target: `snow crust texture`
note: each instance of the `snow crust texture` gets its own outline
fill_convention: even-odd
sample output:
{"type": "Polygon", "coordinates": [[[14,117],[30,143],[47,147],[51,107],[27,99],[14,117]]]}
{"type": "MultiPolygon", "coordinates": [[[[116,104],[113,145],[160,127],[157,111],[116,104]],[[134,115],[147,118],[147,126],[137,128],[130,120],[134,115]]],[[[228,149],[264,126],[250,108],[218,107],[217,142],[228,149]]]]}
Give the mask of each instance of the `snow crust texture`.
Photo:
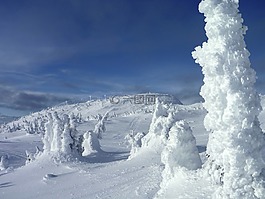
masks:
{"type": "Polygon", "coordinates": [[[254,88],[256,77],[255,71],[250,67],[249,54],[244,39],[247,27],[242,25],[243,21],[238,9],[239,5],[239,0],[203,0],[199,5],[199,11],[204,14],[206,23],[205,28],[208,41],[203,43],[201,47],[196,47],[192,55],[196,62],[201,65],[204,76],[204,84],[201,89],[201,94],[205,101],[204,106],[208,112],[203,123],[210,133],[207,148],[209,159],[205,167],[206,171],[211,177],[213,182],[219,184],[219,188],[214,194],[213,198],[244,198],[248,199],[255,198],[265,198],[264,181],[263,171],[264,167],[264,162],[262,158],[262,150],[264,153],[264,136],[257,118],[261,110],[260,100],[254,88]]]}

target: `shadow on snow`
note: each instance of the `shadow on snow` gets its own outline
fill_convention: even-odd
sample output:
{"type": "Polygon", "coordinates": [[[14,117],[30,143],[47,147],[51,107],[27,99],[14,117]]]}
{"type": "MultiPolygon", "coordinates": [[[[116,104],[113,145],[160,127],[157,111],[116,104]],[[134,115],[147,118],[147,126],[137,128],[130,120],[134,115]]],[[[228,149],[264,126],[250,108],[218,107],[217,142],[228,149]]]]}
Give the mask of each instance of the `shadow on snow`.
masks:
{"type": "Polygon", "coordinates": [[[129,152],[109,152],[101,151],[99,152],[93,153],[87,156],[81,158],[82,163],[83,162],[92,163],[106,163],[118,161],[124,160],[128,159],[128,158],[130,154],[129,152]]]}

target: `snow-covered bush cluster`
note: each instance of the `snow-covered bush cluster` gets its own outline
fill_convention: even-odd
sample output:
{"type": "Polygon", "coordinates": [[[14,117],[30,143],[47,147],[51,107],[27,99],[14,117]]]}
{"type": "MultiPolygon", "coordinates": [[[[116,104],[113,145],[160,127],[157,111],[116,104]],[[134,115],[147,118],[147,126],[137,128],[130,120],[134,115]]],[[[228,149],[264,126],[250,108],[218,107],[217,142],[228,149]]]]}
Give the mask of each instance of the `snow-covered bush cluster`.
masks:
{"type": "Polygon", "coordinates": [[[100,144],[98,139],[102,137],[101,133],[105,131],[105,127],[104,122],[106,116],[100,118],[98,123],[96,125],[94,131],[89,131],[83,134],[79,133],[76,128],[77,118],[73,114],[69,115],[64,114],[62,118],[60,118],[56,111],[52,113],[48,113],[48,119],[45,125],[45,133],[43,138],[44,148],[44,153],[51,153],[55,154],[58,158],[69,158],[73,157],[77,158],[83,156],[87,156],[93,153],[100,152],[100,144]]]}
{"type": "Polygon", "coordinates": [[[158,154],[161,154],[161,162],[165,165],[165,169],[163,170],[162,175],[161,189],[158,194],[158,196],[163,195],[163,193],[167,188],[168,184],[173,180],[179,176],[175,175],[181,170],[184,171],[195,170],[201,168],[202,164],[196,144],[195,138],[190,127],[186,121],[178,119],[176,110],[169,104],[165,104],[157,99],[156,103],[152,121],[150,125],[149,131],[146,135],[143,133],[133,133],[133,132],[126,137],[132,147],[131,152],[130,158],[137,157],[137,155],[145,151],[153,151],[158,154]]]}
{"type": "MultiPolygon", "coordinates": [[[[201,165],[201,160],[200,160],[198,151],[196,147],[196,142],[191,129],[186,121],[181,120],[177,117],[176,110],[169,104],[165,104],[157,99],[155,106],[155,108],[151,123],[147,134],[143,133],[135,133],[133,132],[125,137],[132,146],[131,155],[137,155],[138,151],[140,153],[145,150],[150,150],[155,152],[159,154],[164,153],[168,148],[172,152],[175,150],[173,145],[176,145],[178,152],[174,155],[178,154],[179,162],[175,163],[181,167],[187,167],[189,170],[188,166],[183,166],[189,164],[193,161],[201,165]]],[[[165,165],[170,162],[164,161],[165,165]]],[[[191,163],[190,167],[193,168],[191,163]]]]}
{"type": "Polygon", "coordinates": [[[44,153],[48,153],[51,152],[56,153],[60,155],[68,155],[79,156],[81,155],[83,151],[82,146],[82,135],[79,135],[78,131],[76,129],[75,121],[73,117],[66,115],[64,115],[62,119],[58,116],[57,112],[52,112],[54,113],[48,113],[48,120],[46,124],[45,125],[45,134],[43,138],[44,148],[43,146],[44,152],[44,153]]]}
{"type": "Polygon", "coordinates": [[[38,117],[31,119],[21,119],[21,121],[16,121],[6,124],[2,124],[0,127],[1,131],[9,133],[22,130],[26,131],[27,134],[44,134],[45,131],[45,127],[44,126],[47,120],[48,119],[44,116],[38,116],[38,117]]]}
{"type": "Polygon", "coordinates": [[[32,153],[26,150],[25,152],[26,154],[26,160],[25,164],[28,164],[32,162],[40,156],[42,152],[41,151],[38,146],[37,148],[36,146],[36,150],[35,153],[32,153]]]}
{"type": "Polygon", "coordinates": [[[32,121],[28,121],[26,120],[24,121],[25,125],[23,125],[24,128],[28,134],[44,134],[45,130],[45,125],[46,121],[47,121],[45,117],[39,117],[37,118],[32,121]]]}
{"type": "Polygon", "coordinates": [[[88,155],[102,151],[100,146],[99,139],[102,139],[102,134],[106,131],[105,122],[107,120],[108,116],[108,112],[103,116],[99,114],[98,113],[97,120],[98,120],[95,126],[93,131],[90,131],[86,132],[83,136],[82,145],[82,156],[88,156],[88,155]]]}
{"type": "Polygon", "coordinates": [[[264,177],[262,174],[264,169],[264,153],[265,141],[264,134],[261,129],[257,117],[261,110],[260,99],[254,88],[254,84],[256,79],[255,71],[250,67],[249,54],[244,39],[247,28],[242,25],[243,21],[238,9],[239,5],[239,0],[202,0],[199,6],[199,11],[204,14],[206,23],[205,28],[208,41],[203,43],[201,47],[196,47],[192,55],[196,62],[201,65],[204,76],[204,84],[201,89],[201,94],[205,101],[204,106],[208,113],[205,118],[204,123],[207,130],[211,132],[209,136],[209,141],[207,147],[207,151],[209,158],[205,168],[214,183],[220,184],[219,188],[215,193],[214,198],[265,198],[264,177]]]}

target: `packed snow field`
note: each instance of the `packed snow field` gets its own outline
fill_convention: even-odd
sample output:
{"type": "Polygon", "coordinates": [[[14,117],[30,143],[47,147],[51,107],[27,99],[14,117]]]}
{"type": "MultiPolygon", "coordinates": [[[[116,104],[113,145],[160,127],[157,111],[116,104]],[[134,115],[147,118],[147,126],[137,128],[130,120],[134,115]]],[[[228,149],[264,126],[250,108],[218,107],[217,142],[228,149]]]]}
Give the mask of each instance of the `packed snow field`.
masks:
{"type": "MultiPolygon", "coordinates": [[[[202,123],[206,113],[201,103],[190,105],[173,104],[165,106],[175,111],[174,119],[182,126],[190,126],[190,134],[185,131],[186,138],[184,138],[187,147],[180,153],[184,157],[179,157],[177,161],[183,166],[174,172],[174,176],[164,182],[166,168],[161,157],[161,150],[165,154],[165,150],[159,148],[164,146],[156,142],[154,147],[148,138],[139,145],[139,140],[133,139],[133,135],[143,132],[144,137],[152,133],[154,115],[161,114],[161,106],[166,104],[160,103],[155,105],[135,104],[129,102],[114,104],[106,99],[71,105],[63,105],[26,116],[2,126],[0,136],[1,155],[0,188],[0,198],[10,199],[15,198],[33,199],[38,198],[113,198],[117,199],[132,198],[211,198],[214,188],[204,175],[201,169],[193,170],[188,170],[184,168],[190,165],[198,167],[196,157],[190,158],[184,154],[185,150],[195,150],[188,146],[193,134],[196,139],[196,149],[199,153],[202,163],[206,160],[205,154],[208,135],[202,123]],[[95,131],[99,118],[107,113],[107,117],[104,121],[104,129],[101,133],[102,139],[97,139],[100,145],[92,153],[85,147],[88,152],[84,155],[74,155],[68,159],[54,151],[45,152],[43,144],[46,130],[41,131],[42,121],[50,113],[56,113],[60,119],[66,114],[75,116],[75,123],[78,134],[83,135],[90,131],[95,131]],[[30,126],[34,126],[33,130],[28,130],[30,126]],[[36,152],[36,146],[41,150],[36,152]]],[[[261,112],[260,121],[264,121],[265,113],[261,112]]],[[[171,139],[173,144],[177,140],[171,139]]]]}

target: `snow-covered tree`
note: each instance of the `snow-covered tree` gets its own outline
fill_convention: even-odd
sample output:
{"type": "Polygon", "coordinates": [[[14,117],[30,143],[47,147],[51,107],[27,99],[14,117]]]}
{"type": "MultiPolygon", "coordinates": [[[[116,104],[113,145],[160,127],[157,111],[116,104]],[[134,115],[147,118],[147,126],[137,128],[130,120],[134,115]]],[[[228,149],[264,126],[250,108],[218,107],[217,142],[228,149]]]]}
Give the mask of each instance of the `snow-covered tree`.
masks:
{"type": "Polygon", "coordinates": [[[168,139],[166,145],[161,154],[161,162],[166,166],[162,173],[162,181],[160,185],[161,189],[157,195],[163,194],[171,180],[174,180],[175,177],[178,178],[179,172],[184,172],[188,170],[195,170],[201,168],[202,164],[197,147],[196,146],[196,141],[191,129],[187,122],[182,120],[176,122],[170,130],[168,139]]]}
{"type": "Polygon", "coordinates": [[[77,124],[76,126],[77,121],[74,115],[72,113],[70,116],[70,136],[73,141],[71,145],[71,148],[73,153],[78,153],[76,154],[81,155],[83,150],[82,148],[83,136],[81,135],[79,135],[79,133],[76,128],[77,128],[77,124]]]}
{"type": "Polygon", "coordinates": [[[51,151],[51,144],[53,137],[53,120],[52,115],[53,114],[49,113],[47,115],[47,121],[45,125],[44,124],[45,128],[45,132],[42,140],[44,145],[43,148],[44,152],[48,152],[51,151]]]}
{"type": "Polygon", "coordinates": [[[82,145],[83,149],[82,156],[87,156],[93,153],[95,153],[101,151],[100,146],[100,144],[96,134],[94,132],[90,131],[86,132],[83,136],[83,140],[82,145]]]}
{"type": "Polygon", "coordinates": [[[264,179],[262,175],[265,166],[262,157],[262,150],[264,152],[265,143],[264,135],[262,131],[257,117],[261,110],[260,99],[254,88],[256,77],[255,71],[251,68],[249,58],[250,53],[246,48],[244,38],[247,28],[242,25],[243,21],[238,9],[239,5],[239,0],[202,0],[199,6],[199,11],[204,14],[206,23],[205,28],[208,41],[203,43],[201,47],[196,47],[192,55],[195,61],[201,65],[204,76],[204,84],[201,89],[201,95],[205,99],[204,106],[208,112],[203,123],[210,133],[207,148],[207,153],[209,158],[205,168],[210,175],[213,181],[221,185],[215,193],[215,198],[244,198],[248,199],[253,198],[265,198],[264,179]]]}
{"type": "Polygon", "coordinates": [[[54,152],[60,151],[60,150],[62,146],[61,134],[62,134],[64,126],[63,127],[63,122],[59,117],[57,112],[53,112],[52,117],[53,121],[52,125],[53,123],[52,129],[53,127],[53,136],[51,142],[51,151],[55,151],[54,152]]]}
{"type": "Polygon", "coordinates": [[[155,110],[153,116],[152,121],[150,125],[149,131],[146,136],[143,137],[142,142],[142,148],[148,148],[158,153],[161,153],[165,146],[168,138],[168,134],[170,129],[174,124],[177,120],[176,116],[175,111],[171,111],[168,105],[158,101],[156,103],[155,110]]]}
{"type": "Polygon", "coordinates": [[[166,146],[162,152],[161,157],[162,163],[164,163],[167,167],[171,168],[169,170],[173,169],[175,167],[184,167],[190,170],[195,170],[201,167],[202,164],[197,147],[196,146],[196,141],[191,129],[187,122],[183,120],[181,120],[176,122],[169,132],[169,137],[166,146]]]}
{"type": "Polygon", "coordinates": [[[64,128],[61,136],[62,142],[62,153],[66,154],[70,154],[72,151],[73,144],[73,140],[71,136],[70,120],[69,116],[65,114],[63,119],[64,123],[64,128]]]}
{"type": "Polygon", "coordinates": [[[95,126],[94,131],[95,134],[97,135],[98,139],[102,139],[102,132],[103,134],[106,130],[105,124],[105,120],[106,120],[108,116],[108,112],[103,116],[99,114],[98,117],[98,122],[95,126]]]}

